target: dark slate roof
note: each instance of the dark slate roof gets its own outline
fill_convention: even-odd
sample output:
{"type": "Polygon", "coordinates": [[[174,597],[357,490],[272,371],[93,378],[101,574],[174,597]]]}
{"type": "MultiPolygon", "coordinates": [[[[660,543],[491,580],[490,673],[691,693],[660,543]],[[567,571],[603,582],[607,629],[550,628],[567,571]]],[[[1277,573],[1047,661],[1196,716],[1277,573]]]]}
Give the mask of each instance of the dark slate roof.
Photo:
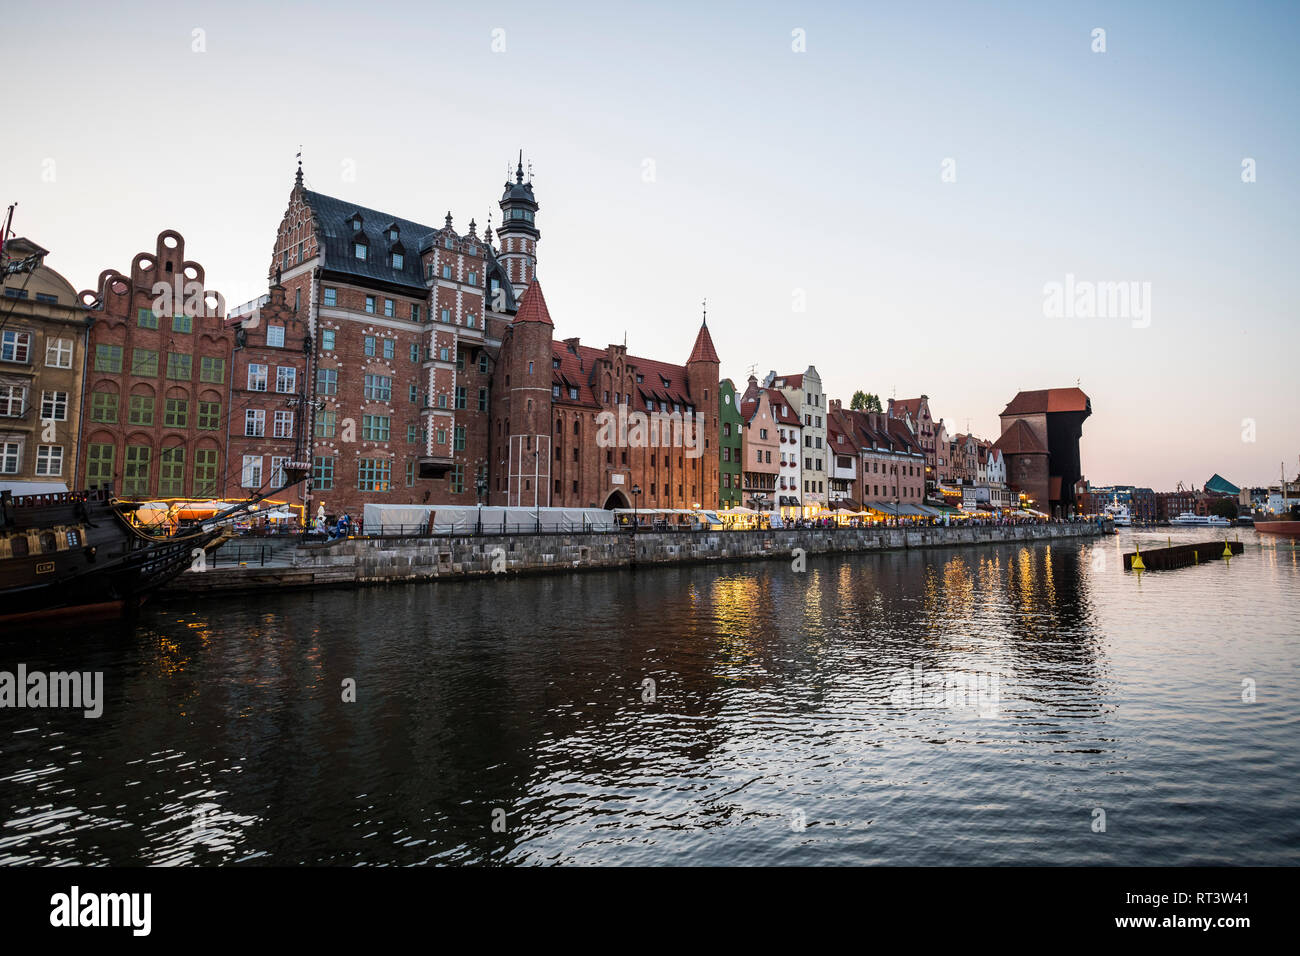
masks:
{"type": "Polygon", "coordinates": [[[1000,414],[1004,416],[1016,416],[1040,413],[1083,412],[1090,414],[1091,410],[1089,397],[1077,387],[1020,391],[1000,414]]]}
{"type": "Polygon", "coordinates": [[[421,271],[420,250],[434,229],[428,226],[316,192],[304,190],[304,197],[316,216],[323,234],[319,238],[325,253],[325,268],[331,271],[418,289],[422,294],[426,288],[421,271]],[[398,230],[398,242],[403,252],[403,269],[393,269],[389,264],[389,254],[395,244],[388,239],[388,229],[394,225],[398,230]],[[359,260],[353,255],[353,243],[363,234],[369,245],[367,259],[359,260]],[[358,212],[362,218],[362,231],[354,233],[350,220],[358,212]]]}

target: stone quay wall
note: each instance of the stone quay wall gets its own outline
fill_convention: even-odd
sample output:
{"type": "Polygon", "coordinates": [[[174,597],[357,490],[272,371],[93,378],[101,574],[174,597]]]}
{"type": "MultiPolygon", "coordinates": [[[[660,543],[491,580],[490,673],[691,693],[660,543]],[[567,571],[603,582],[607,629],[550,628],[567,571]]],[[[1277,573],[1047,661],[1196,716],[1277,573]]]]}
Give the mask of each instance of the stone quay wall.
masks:
{"type": "Polygon", "coordinates": [[[276,567],[231,567],[185,572],[168,586],[169,591],[261,590],[267,587],[320,587],[488,577],[498,574],[542,573],[676,564],[774,559],[791,560],[796,548],[811,556],[818,555],[1090,538],[1114,529],[1093,524],[1046,524],[1014,526],[834,529],[794,529],[770,531],[590,533],[501,536],[448,536],[393,538],[364,537],[299,545],[276,567]]]}

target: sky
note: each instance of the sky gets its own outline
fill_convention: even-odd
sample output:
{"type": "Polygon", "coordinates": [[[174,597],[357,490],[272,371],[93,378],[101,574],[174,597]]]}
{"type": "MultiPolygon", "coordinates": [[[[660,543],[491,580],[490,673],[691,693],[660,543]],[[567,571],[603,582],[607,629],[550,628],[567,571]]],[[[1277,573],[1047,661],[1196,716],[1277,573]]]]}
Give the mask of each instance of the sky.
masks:
{"type": "Polygon", "coordinates": [[[538,269],[558,336],[598,346],[627,339],[630,353],[684,363],[698,330],[704,300],[725,377],[819,369],[828,395],[848,401],[857,389],[905,399],[923,393],[951,430],[997,438],[1000,411],[1018,390],[1080,385],[1093,401],[1082,443],[1083,471],[1094,484],[1201,485],[1216,471],[1239,485],[1264,484],[1297,471],[1300,437],[1300,3],[1016,3],[453,4],[449,3],[32,3],[7,11],[0,56],[11,82],[0,167],[0,202],[18,202],[14,230],[51,250],[46,262],[83,290],[175,228],[231,306],[264,293],[276,228],[286,209],[299,147],[309,188],[430,225],[495,222],[508,166],[523,148],[540,205],[538,269]],[[1071,290],[1069,308],[1052,308],[1052,283],[1071,290]]]}

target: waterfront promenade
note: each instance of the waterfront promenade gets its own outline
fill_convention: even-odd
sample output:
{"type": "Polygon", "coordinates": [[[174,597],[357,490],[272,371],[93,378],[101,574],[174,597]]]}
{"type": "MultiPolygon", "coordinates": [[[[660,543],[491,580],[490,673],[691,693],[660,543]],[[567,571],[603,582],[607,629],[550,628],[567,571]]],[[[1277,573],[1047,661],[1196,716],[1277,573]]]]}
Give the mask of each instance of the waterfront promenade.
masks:
{"type": "Polygon", "coordinates": [[[164,593],[259,591],[269,588],[320,588],[623,568],[677,564],[771,560],[792,561],[816,555],[854,553],[1087,538],[1113,531],[1113,527],[1081,522],[961,527],[925,527],[819,528],[745,531],[567,533],[491,536],[356,537],[329,542],[314,542],[288,547],[278,542],[270,559],[263,564],[255,540],[230,542],[222,551],[242,554],[244,562],[226,566],[220,554],[213,567],[188,571],[172,582],[164,593]]]}

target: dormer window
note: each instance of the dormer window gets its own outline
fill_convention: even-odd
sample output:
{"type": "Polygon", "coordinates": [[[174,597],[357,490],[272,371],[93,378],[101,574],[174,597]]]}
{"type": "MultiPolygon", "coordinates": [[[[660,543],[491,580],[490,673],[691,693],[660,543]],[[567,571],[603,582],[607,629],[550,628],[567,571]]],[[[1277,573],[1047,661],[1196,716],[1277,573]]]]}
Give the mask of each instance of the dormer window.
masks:
{"type": "Polygon", "coordinates": [[[448,250],[454,249],[454,242],[452,237],[449,236],[444,239],[444,248],[448,250]]]}
{"type": "Polygon", "coordinates": [[[403,268],[404,258],[402,253],[398,252],[393,252],[391,255],[391,266],[393,269],[400,270],[403,268]]]}
{"type": "Polygon", "coordinates": [[[361,222],[360,218],[353,218],[351,222],[352,224],[352,230],[356,232],[360,231],[361,227],[361,222]]]}
{"type": "Polygon", "coordinates": [[[356,242],[354,245],[354,255],[356,259],[364,261],[367,259],[367,255],[368,249],[366,243],[362,242],[356,242]]]}
{"type": "Polygon", "coordinates": [[[388,233],[388,237],[391,242],[396,242],[398,238],[398,229],[394,226],[389,229],[388,233]]]}

